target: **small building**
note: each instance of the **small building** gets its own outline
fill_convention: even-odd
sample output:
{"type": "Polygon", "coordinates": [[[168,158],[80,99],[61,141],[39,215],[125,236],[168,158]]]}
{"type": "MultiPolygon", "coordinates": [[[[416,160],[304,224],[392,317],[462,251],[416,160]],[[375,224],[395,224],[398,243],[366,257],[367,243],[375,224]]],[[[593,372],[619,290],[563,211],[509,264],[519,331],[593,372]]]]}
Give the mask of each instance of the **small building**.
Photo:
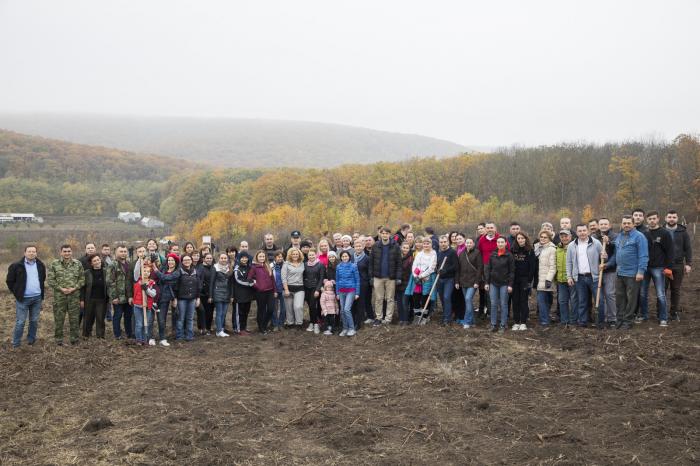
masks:
{"type": "Polygon", "coordinates": [[[143,217],[140,222],[142,226],[149,228],[164,228],[165,226],[164,222],[163,222],[158,219],[154,217],[143,217]]]}
{"type": "Polygon", "coordinates": [[[118,219],[126,223],[134,223],[139,221],[142,217],[140,213],[141,212],[119,212],[118,215],[118,219]]]}
{"type": "Polygon", "coordinates": [[[0,213],[0,223],[15,223],[22,222],[31,223],[40,222],[37,218],[34,213],[0,213]]]}

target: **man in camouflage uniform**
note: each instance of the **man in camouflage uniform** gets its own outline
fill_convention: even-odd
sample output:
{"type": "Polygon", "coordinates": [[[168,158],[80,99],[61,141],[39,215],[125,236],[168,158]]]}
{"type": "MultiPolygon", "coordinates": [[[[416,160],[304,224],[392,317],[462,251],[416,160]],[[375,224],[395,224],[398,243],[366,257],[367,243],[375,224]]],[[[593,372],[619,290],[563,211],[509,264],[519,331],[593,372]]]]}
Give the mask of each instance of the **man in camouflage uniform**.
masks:
{"type": "Polygon", "coordinates": [[[47,272],[47,283],[53,290],[54,301],[53,305],[55,328],[55,338],[58,345],[63,345],[63,330],[66,314],[68,314],[70,329],[70,344],[77,344],[79,337],[80,290],[85,281],[84,269],[80,262],[72,258],[72,250],[70,245],[63,245],[60,252],[61,258],[56,260],[51,263],[47,272]]]}
{"type": "Polygon", "coordinates": [[[108,292],[114,311],[112,322],[114,335],[116,339],[122,339],[121,319],[124,318],[124,327],[128,338],[133,338],[132,323],[132,316],[133,314],[130,300],[133,294],[133,278],[132,265],[127,261],[128,249],[124,246],[118,246],[115,252],[116,258],[108,268],[107,273],[108,292]]]}

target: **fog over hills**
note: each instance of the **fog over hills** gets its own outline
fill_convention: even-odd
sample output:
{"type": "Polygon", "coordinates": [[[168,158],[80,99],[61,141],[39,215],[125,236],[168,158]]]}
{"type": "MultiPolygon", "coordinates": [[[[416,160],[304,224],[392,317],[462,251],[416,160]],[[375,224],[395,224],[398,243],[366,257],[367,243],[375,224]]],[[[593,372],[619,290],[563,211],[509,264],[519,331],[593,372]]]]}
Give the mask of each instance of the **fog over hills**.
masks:
{"type": "Polygon", "coordinates": [[[165,155],[225,167],[266,167],[271,166],[326,167],[350,163],[368,163],[380,161],[397,161],[416,156],[448,156],[470,151],[467,147],[451,142],[418,135],[395,133],[342,125],[310,122],[277,120],[169,117],[141,117],[53,114],[0,114],[0,128],[38,136],[53,138],[84,144],[103,146],[132,151],[165,155]]]}

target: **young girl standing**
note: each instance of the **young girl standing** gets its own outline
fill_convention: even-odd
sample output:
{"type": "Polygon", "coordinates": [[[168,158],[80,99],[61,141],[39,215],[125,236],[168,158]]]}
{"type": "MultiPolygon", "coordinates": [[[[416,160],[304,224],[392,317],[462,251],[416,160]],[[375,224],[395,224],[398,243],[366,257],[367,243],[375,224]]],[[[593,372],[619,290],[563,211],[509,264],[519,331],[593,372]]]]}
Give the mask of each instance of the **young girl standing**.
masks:
{"type": "Polygon", "coordinates": [[[332,330],[336,316],[338,312],[338,304],[336,295],[334,289],[335,281],[326,279],[324,281],[324,287],[320,297],[320,302],[321,312],[324,319],[326,329],[323,334],[326,335],[332,335],[332,330]]]}

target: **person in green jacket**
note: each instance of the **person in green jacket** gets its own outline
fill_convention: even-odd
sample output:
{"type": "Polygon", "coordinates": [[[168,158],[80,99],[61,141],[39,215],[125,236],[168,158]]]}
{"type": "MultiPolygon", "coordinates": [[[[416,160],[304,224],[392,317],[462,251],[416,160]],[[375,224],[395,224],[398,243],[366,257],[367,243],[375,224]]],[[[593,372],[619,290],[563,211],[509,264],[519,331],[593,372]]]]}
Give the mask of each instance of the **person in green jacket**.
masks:
{"type": "Polygon", "coordinates": [[[567,278],[566,263],[567,248],[572,239],[571,230],[564,229],[559,232],[560,243],[556,246],[556,272],[557,290],[560,318],[560,324],[565,326],[576,325],[577,321],[577,316],[574,310],[576,308],[577,298],[575,290],[575,286],[569,286],[567,278]]]}
{"type": "Polygon", "coordinates": [[[84,286],[85,280],[84,270],[81,262],[72,258],[72,247],[65,243],[60,250],[60,259],[55,260],[51,263],[47,272],[47,283],[53,290],[54,301],[53,306],[55,329],[55,340],[58,345],[63,345],[63,330],[66,314],[68,314],[70,329],[70,344],[77,344],[79,337],[80,293],[80,289],[84,286]]]}

